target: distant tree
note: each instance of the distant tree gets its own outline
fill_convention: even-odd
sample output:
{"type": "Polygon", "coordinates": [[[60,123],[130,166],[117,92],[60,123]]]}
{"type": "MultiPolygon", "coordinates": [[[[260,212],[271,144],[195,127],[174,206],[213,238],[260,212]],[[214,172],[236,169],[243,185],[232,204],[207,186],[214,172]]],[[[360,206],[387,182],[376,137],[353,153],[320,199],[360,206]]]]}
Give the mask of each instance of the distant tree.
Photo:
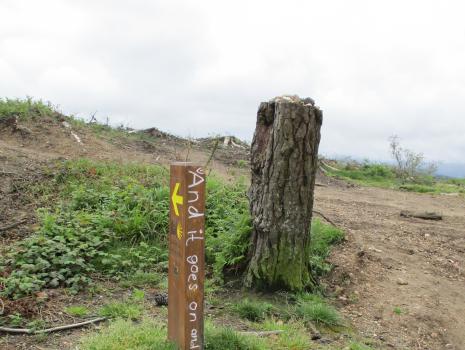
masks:
{"type": "Polygon", "coordinates": [[[396,162],[395,169],[397,176],[406,180],[414,180],[423,175],[433,175],[437,169],[437,165],[433,163],[429,163],[425,162],[423,153],[417,153],[411,150],[404,148],[400,145],[399,136],[394,135],[389,138],[390,150],[392,156],[396,162]]]}

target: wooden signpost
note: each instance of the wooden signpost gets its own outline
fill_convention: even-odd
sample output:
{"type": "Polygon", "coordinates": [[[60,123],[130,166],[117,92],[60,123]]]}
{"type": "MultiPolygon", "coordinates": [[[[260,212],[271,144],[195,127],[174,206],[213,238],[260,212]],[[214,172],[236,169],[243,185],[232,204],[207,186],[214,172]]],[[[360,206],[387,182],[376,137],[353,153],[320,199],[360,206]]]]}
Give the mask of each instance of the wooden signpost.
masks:
{"type": "Polygon", "coordinates": [[[176,343],[181,350],[204,348],[204,324],[203,315],[204,311],[205,231],[205,175],[202,167],[191,163],[177,162],[170,165],[170,222],[169,245],[168,308],[168,339],[176,343]]]}

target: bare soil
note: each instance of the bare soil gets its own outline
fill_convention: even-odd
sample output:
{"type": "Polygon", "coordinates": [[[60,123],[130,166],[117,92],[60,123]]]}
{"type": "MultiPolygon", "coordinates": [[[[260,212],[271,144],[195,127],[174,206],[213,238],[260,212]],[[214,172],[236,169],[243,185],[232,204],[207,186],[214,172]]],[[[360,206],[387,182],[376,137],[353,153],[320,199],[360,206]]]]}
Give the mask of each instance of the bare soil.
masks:
{"type": "Polygon", "coordinates": [[[465,349],[465,277],[464,272],[465,256],[465,199],[460,196],[420,194],[375,188],[330,185],[316,188],[316,208],[324,213],[347,233],[347,242],[334,251],[331,258],[336,267],[327,282],[338,297],[341,311],[361,333],[368,337],[376,339],[383,348],[402,349],[465,349]],[[443,222],[401,217],[399,212],[406,209],[417,211],[434,211],[444,215],[443,222]]]}
{"type": "MultiPolygon", "coordinates": [[[[340,310],[356,331],[373,340],[379,349],[465,349],[465,198],[461,196],[420,194],[373,188],[355,186],[322,177],[318,181],[328,186],[316,188],[315,209],[322,212],[347,233],[347,241],[332,252],[331,260],[335,265],[334,271],[324,282],[335,295],[340,310]],[[400,211],[406,209],[416,211],[436,211],[444,215],[442,222],[400,217],[400,211]]],[[[171,161],[185,159],[205,163],[211,154],[212,143],[189,144],[185,141],[162,134],[141,140],[127,138],[117,139],[83,130],[74,130],[82,142],[78,143],[69,130],[59,121],[51,119],[40,124],[26,123],[32,134],[23,135],[5,129],[0,132],[0,228],[24,218],[24,223],[13,229],[0,233],[0,242],[4,248],[14,241],[28,235],[36,222],[34,211],[37,206],[33,196],[22,192],[22,184],[43,179],[56,161],[81,157],[129,162],[156,163],[167,164],[171,161]]],[[[0,338],[0,349],[57,349],[72,348],[81,331],[73,331],[51,336],[45,343],[31,336],[0,338]]],[[[213,159],[213,168],[216,173],[226,178],[247,174],[249,169],[242,167],[248,157],[247,153],[222,147],[213,159]]],[[[57,291],[57,297],[44,312],[49,312],[61,322],[63,317],[56,308],[77,300],[57,291]]],[[[92,300],[92,306],[98,304],[99,300],[92,300]]]]}

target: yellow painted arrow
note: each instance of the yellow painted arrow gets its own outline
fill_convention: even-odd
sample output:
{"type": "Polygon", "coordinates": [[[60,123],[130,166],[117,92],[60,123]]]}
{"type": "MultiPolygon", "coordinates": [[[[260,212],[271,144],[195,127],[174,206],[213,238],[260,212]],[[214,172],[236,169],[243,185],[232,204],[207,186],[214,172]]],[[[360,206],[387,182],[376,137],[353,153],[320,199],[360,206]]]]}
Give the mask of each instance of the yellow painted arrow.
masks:
{"type": "Polygon", "coordinates": [[[180,185],[180,183],[176,183],[174,189],[173,193],[171,197],[174,209],[176,216],[179,216],[178,204],[181,205],[183,204],[183,196],[179,195],[178,193],[180,185]]]}

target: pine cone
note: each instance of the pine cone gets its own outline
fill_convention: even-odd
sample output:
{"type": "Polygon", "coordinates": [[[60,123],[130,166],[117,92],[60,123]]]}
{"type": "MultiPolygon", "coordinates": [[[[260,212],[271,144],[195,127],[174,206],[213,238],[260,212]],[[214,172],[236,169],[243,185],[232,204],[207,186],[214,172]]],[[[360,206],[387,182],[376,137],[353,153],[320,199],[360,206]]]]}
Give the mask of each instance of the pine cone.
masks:
{"type": "Polygon", "coordinates": [[[167,306],[168,304],[168,294],[166,293],[156,293],[154,297],[155,301],[158,306],[167,306]]]}

